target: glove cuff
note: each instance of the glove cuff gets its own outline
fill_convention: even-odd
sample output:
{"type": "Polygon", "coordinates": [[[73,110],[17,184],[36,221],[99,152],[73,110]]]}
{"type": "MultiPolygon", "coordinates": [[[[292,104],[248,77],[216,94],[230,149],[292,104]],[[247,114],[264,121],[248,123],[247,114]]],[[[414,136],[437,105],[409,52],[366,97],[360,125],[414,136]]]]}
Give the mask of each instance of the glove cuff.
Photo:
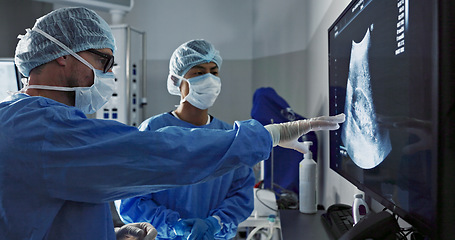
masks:
{"type": "Polygon", "coordinates": [[[221,220],[218,216],[214,215],[215,216],[211,216],[207,218],[206,217],[207,222],[209,222],[213,227],[214,230],[215,228],[214,234],[218,233],[222,229],[222,225],[221,220]]]}
{"type": "Polygon", "coordinates": [[[270,134],[272,139],[273,145],[273,147],[277,146],[279,144],[280,140],[280,127],[276,124],[269,124],[265,126],[264,126],[268,131],[270,134]]]}

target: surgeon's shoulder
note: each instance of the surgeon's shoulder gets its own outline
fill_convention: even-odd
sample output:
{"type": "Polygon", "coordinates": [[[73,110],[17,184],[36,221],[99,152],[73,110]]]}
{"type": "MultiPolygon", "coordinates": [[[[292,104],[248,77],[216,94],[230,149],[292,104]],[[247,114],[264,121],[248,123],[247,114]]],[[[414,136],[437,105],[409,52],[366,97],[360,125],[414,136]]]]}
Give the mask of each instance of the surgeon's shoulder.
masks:
{"type": "Polygon", "coordinates": [[[233,128],[233,125],[219,119],[215,117],[213,117],[211,124],[217,125],[215,126],[220,129],[224,129],[228,130],[233,128]]]}
{"type": "Polygon", "coordinates": [[[49,98],[37,96],[30,96],[23,94],[17,98],[15,104],[17,104],[21,111],[25,111],[35,113],[45,117],[60,118],[58,117],[67,118],[86,118],[85,114],[77,108],[58,102],[49,98]]]}
{"type": "Polygon", "coordinates": [[[153,116],[145,120],[139,125],[138,129],[141,131],[147,131],[154,130],[158,128],[159,128],[170,125],[169,124],[169,118],[173,118],[173,117],[170,113],[166,112],[168,113],[163,113],[156,115],[153,116]]]}
{"type": "Polygon", "coordinates": [[[245,127],[254,128],[254,129],[267,131],[262,124],[258,121],[254,119],[248,119],[250,120],[236,121],[234,123],[234,128],[237,128],[242,126],[245,127]]]}
{"type": "Polygon", "coordinates": [[[170,113],[166,112],[167,113],[163,113],[156,115],[153,116],[148,119],[149,123],[151,121],[155,121],[160,119],[164,119],[169,117],[173,117],[170,113]]]}
{"type": "Polygon", "coordinates": [[[239,129],[239,130],[243,129],[243,132],[245,132],[248,134],[252,134],[256,135],[262,139],[266,141],[270,141],[271,143],[271,137],[270,133],[266,129],[259,121],[252,119],[248,120],[240,121],[235,121],[234,125],[234,129],[239,129]]]}

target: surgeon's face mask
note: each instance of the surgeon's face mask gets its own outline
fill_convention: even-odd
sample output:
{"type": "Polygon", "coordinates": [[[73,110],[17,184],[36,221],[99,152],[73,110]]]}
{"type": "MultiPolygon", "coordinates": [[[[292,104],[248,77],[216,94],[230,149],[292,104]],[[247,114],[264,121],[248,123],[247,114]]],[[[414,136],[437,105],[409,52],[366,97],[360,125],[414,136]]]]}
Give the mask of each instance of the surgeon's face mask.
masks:
{"type": "Polygon", "coordinates": [[[185,98],[180,101],[182,102],[188,102],[194,106],[202,110],[210,108],[214,103],[221,90],[221,83],[220,78],[210,73],[208,73],[203,75],[188,79],[178,76],[171,74],[170,78],[171,77],[175,77],[188,82],[189,84],[189,93],[185,98]]]}
{"type": "Polygon", "coordinates": [[[115,88],[115,77],[113,72],[108,72],[104,73],[103,71],[96,69],[93,66],[80,56],[56,39],[39,29],[36,28],[32,30],[41,34],[61,47],[77,59],[89,67],[94,73],[94,84],[89,87],[64,87],[40,85],[28,85],[24,87],[23,92],[27,89],[42,89],[46,90],[69,91],[75,91],[75,107],[79,108],[82,112],[86,114],[90,114],[94,113],[104,105],[106,104],[114,92],[115,88]]]}

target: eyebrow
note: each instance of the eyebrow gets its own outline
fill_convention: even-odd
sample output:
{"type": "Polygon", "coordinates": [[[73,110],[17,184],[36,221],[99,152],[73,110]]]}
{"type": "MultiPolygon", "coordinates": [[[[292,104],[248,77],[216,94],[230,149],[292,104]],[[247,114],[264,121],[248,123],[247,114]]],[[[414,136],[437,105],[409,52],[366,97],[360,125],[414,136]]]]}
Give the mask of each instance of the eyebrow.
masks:
{"type": "MultiPolygon", "coordinates": [[[[199,65],[195,65],[197,66],[194,66],[194,68],[203,69],[205,69],[205,67],[199,65]]],[[[209,69],[212,70],[218,69],[218,67],[215,63],[215,66],[209,69]]]]}

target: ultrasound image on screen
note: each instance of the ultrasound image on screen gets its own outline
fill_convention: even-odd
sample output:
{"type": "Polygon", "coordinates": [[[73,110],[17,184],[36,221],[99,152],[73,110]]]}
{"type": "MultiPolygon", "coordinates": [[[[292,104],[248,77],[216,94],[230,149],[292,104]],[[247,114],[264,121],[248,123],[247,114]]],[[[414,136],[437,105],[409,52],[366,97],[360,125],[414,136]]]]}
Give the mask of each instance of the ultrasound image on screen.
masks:
{"type": "Polygon", "coordinates": [[[434,90],[432,53],[434,44],[431,34],[435,26],[423,20],[429,19],[431,4],[425,0],[410,1],[358,0],[329,28],[329,115],[346,113],[346,120],[337,131],[330,131],[330,168],[388,208],[413,225],[428,229],[434,220],[434,188],[432,184],[437,160],[434,156],[435,142],[434,131],[435,119],[432,114],[437,103],[432,102],[434,90]]]}
{"type": "Polygon", "coordinates": [[[388,131],[380,128],[377,121],[370,82],[370,71],[368,58],[368,54],[370,46],[370,29],[368,28],[362,41],[358,43],[352,41],[352,44],[349,67],[349,73],[347,82],[345,107],[346,121],[343,125],[342,130],[341,137],[347,152],[356,165],[364,169],[370,169],[375,167],[382,162],[391,150],[391,146],[388,131]]]}

